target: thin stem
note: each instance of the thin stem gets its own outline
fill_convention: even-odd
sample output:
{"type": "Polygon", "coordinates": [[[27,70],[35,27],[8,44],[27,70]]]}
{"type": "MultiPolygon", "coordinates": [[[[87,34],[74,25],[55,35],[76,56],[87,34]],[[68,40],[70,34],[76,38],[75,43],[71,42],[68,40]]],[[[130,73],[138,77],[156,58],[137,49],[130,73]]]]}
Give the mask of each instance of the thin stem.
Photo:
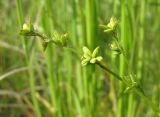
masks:
{"type": "Polygon", "coordinates": [[[47,39],[47,37],[43,35],[38,32],[35,32],[35,36],[37,36],[44,40],[46,37],[47,39]]]}
{"type": "Polygon", "coordinates": [[[121,81],[122,81],[122,78],[118,75],[109,69],[107,68],[105,64],[101,62],[97,62],[96,64],[106,71],[113,75],[114,77],[121,81]]]}
{"type": "MultiPolygon", "coordinates": [[[[125,33],[126,29],[126,24],[127,26],[126,21],[126,17],[125,19],[126,13],[125,8],[125,4],[124,0],[121,0],[121,10],[120,12],[121,16],[121,20],[120,35],[120,39],[121,43],[125,50],[126,48],[127,43],[126,36],[126,31],[125,33]]],[[[120,98],[119,100],[118,98],[118,110],[117,117],[123,117],[125,115],[125,111],[123,111],[124,102],[125,102],[124,98],[120,98]]],[[[119,66],[120,72],[119,71],[120,75],[124,75],[126,71],[126,67],[124,57],[122,56],[120,56],[119,66]]],[[[121,92],[123,91],[123,86],[120,82],[118,88],[120,93],[121,92]]]]}
{"type": "MultiPolygon", "coordinates": [[[[160,111],[158,107],[157,109],[157,106],[153,104],[145,94],[143,90],[140,86],[140,85],[136,86],[135,86],[133,91],[135,91],[135,93],[136,93],[141,97],[151,106],[153,110],[156,114],[160,114],[160,111]]],[[[101,62],[97,62],[96,64],[102,68],[104,70],[110,73],[111,74],[117,79],[123,82],[124,84],[122,77],[121,77],[109,69],[107,68],[105,64],[101,62]]]]}
{"type": "Polygon", "coordinates": [[[33,64],[33,59],[34,55],[33,57],[34,53],[32,53],[31,56],[30,60],[28,61],[29,71],[29,76],[30,78],[29,79],[31,91],[31,94],[34,106],[35,112],[37,117],[41,117],[41,113],[38,101],[36,98],[36,88],[34,75],[33,64]]]}
{"type": "MultiPolygon", "coordinates": [[[[22,38],[22,43],[23,47],[25,50],[26,59],[27,63],[26,64],[28,65],[29,71],[28,70],[29,74],[29,79],[31,91],[32,100],[34,105],[35,113],[37,117],[41,117],[41,113],[39,104],[37,99],[36,98],[35,94],[36,92],[35,86],[36,88],[36,86],[34,74],[33,65],[32,66],[33,62],[33,55],[34,55],[31,50],[31,54],[30,57],[31,55],[30,59],[28,55],[27,44],[25,38],[22,38]]],[[[22,6],[21,0],[16,0],[17,15],[18,17],[19,23],[20,28],[21,26],[23,21],[23,17],[22,6]]]]}
{"type": "Polygon", "coordinates": [[[144,92],[140,87],[138,87],[134,90],[135,92],[136,93],[145,100],[146,103],[150,105],[155,113],[155,114],[159,116],[160,114],[160,109],[147,97],[144,92]]]}

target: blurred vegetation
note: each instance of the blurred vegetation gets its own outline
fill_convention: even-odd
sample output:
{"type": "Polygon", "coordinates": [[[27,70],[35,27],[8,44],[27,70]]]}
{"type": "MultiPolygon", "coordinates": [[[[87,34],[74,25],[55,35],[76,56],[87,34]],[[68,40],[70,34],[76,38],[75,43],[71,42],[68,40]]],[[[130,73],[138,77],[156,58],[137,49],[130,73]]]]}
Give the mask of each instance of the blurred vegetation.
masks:
{"type": "Polygon", "coordinates": [[[108,68],[123,77],[127,77],[132,73],[140,83],[148,99],[160,108],[160,35],[160,0],[1,0],[0,3],[0,117],[107,117],[146,117],[159,116],[146,101],[132,91],[125,93],[125,87],[109,73],[103,72],[100,68],[93,65],[82,67],[81,62],[81,57],[83,54],[82,47],[87,46],[92,51],[98,46],[100,46],[100,54],[106,62],[108,68]],[[54,44],[48,44],[45,52],[43,49],[43,41],[38,37],[25,37],[18,35],[24,23],[30,21],[33,23],[35,30],[51,38],[55,36],[55,30],[57,34],[67,34],[69,41],[67,47],[61,47],[54,44]],[[114,55],[110,48],[111,40],[116,37],[104,32],[100,25],[106,25],[114,15],[118,19],[117,34],[119,38],[118,42],[124,49],[126,58],[121,55],[114,55]]]}

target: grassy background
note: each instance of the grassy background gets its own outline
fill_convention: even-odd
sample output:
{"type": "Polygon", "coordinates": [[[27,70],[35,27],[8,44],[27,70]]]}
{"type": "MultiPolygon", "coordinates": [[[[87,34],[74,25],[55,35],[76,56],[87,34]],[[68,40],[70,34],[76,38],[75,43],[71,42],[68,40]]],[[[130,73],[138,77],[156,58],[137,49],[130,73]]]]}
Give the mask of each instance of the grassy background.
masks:
{"type": "Polygon", "coordinates": [[[34,117],[92,117],[140,117],[144,116],[149,117],[155,115],[151,108],[151,107],[146,104],[145,101],[138,96],[132,93],[123,94],[124,87],[120,82],[110,76],[110,74],[105,74],[97,67],[92,66],[82,67],[80,63],[80,57],[82,54],[82,47],[86,46],[93,50],[97,45],[101,46],[101,52],[109,68],[122,76],[126,76],[132,73],[136,75],[141,83],[144,90],[148,97],[158,106],[160,106],[160,78],[159,80],[160,72],[160,50],[160,25],[159,21],[160,15],[160,0],[33,0],[1,0],[0,3],[0,116],[5,117],[34,117]],[[41,42],[38,38],[22,37],[18,34],[24,22],[28,21],[32,21],[36,29],[45,34],[52,37],[54,30],[56,30],[62,33],[68,32],[70,41],[69,48],[61,48],[52,44],[48,46],[47,50],[43,52],[41,42]],[[125,50],[126,56],[129,61],[127,63],[124,56],[114,57],[108,47],[108,41],[111,37],[104,33],[99,27],[100,24],[106,24],[113,15],[119,20],[118,35],[120,38],[120,42],[125,50]],[[73,52],[72,47],[78,54],[78,56],[73,52]]]}

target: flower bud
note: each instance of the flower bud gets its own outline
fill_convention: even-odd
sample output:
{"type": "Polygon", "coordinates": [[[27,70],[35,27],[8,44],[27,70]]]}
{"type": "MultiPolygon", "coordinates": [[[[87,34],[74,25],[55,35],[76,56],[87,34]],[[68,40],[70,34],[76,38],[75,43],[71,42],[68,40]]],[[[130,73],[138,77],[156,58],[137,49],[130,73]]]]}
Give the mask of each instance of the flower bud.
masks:
{"type": "Polygon", "coordinates": [[[121,54],[122,53],[122,49],[120,45],[114,41],[112,41],[109,45],[110,49],[114,52],[114,54],[118,55],[116,54],[121,54]]]}
{"type": "Polygon", "coordinates": [[[67,46],[69,40],[68,35],[68,33],[62,34],[61,35],[56,31],[55,30],[53,37],[53,42],[58,45],[63,47],[66,46],[67,46]]]}
{"type": "Polygon", "coordinates": [[[32,24],[30,23],[24,23],[23,26],[23,30],[25,30],[29,32],[34,31],[34,28],[32,24]]]}
{"type": "Polygon", "coordinates": [[[109,24],[107,25],[108,27],[109,28],[113,30],[117,27],[118,22],[116,18],[114,17],[113,16],[110,20],[109,24]]]}
{"type": "Polygon", "coordinates": [[[27,23],[24,23],[22,29],[20,31],[20,35],[27,36],[35,36],[34,28],[32,24],[31,23],[31,22],[27,23]]]}
{"type": "Polygon", "coordinates": [[[115,31],[116,27],[117,27],[118,23],[117,19],[114,17],[113,16],[110,20],[110,22],[106,25],[101,25],[101,26],[104,30],[104,32],[110,32],[115,31]]]}

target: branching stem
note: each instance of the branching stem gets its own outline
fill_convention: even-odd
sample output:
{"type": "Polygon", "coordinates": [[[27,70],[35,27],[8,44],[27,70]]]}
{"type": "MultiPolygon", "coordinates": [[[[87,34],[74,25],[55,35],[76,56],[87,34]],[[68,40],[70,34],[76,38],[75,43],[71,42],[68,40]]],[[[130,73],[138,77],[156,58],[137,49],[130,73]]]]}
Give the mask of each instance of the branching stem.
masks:
{"type": "MultiPolygon", "coordinates": [[[[146,101],[146,103],[148,103],[152,108],[155,113],[155,114],[160,115],[160,111],[158,107],[153,103],[149,100],[149,99],[145,94],[143,90],[140,85],[136,85],[138,86],[134,86],[133,91],[140,96],[140,97],[146,101]]],[[[95,63],[104,70],[112,75],[117,79],[121,81],[125,84],[123,78],[119,76],[119,75],[107,68],[108,67],[104,64],[106,63],[100,62],[95,63]]]]}

